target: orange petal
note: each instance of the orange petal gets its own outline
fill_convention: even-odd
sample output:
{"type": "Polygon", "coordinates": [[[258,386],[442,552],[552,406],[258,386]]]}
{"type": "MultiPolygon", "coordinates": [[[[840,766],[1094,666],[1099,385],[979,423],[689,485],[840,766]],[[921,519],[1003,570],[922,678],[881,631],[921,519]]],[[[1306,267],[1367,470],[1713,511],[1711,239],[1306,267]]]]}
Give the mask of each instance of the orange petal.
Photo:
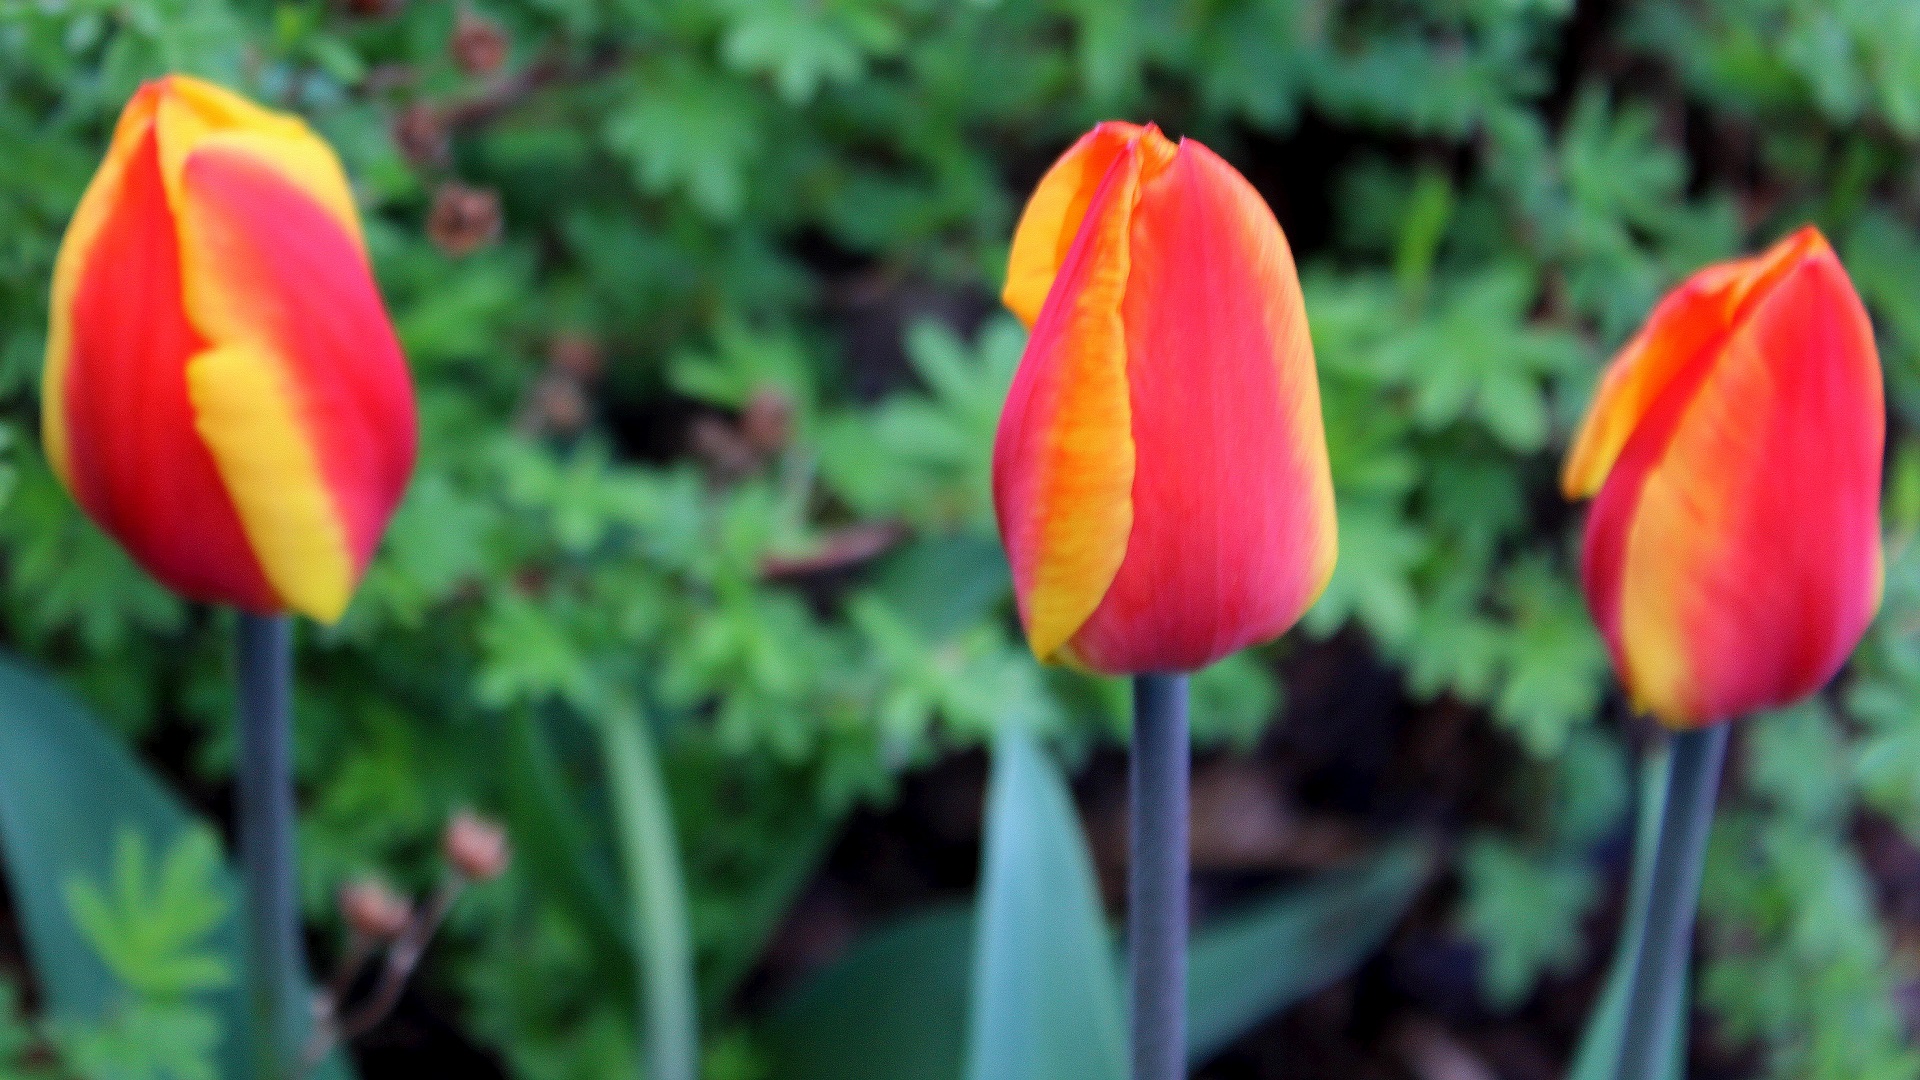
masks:
{"type": "Polygon", "coordinates": [[[1130,492],[1134,473],[1125,336],[1120,311],[1129,270],[1128,229],[1143,162],[1136,145],[1130,145],[1104,175],[1036,323],[1001,416],[994,452],[994,494],[1001,534],[1007,549],[1029,642],[1037,657],[1051,661],[1099,603],[1124,556],[1132,515],[1130,492]]]}
{"type": "Polygon", "coordinates": [[[1762,255],[1715,264],[1696,272],[1657,305],[1643,328],[1627,343],[1609,367],[1573,443],[1562,474],[1562,489],[1569,498],[1588,498],[1598,491],[1623,447],[1652,404],[1685,366],[1703,353],[1720,347],[1739,319],[1744,306],[1774,279],[1816,232],[1805,230],[1762,255]]]}
{"type": "Polygon", "coordinates": [[[1881,375],[1869,320],[1842,267],[1820,235],[1805,229],[1757,260],[1725,340],[1682,369],[1645,409],[1603,485],[1589,518],[1582,573],[1590,603],[1626,685],[1638,704],[1673,727],[1698,726],[1793,702],[1825,685],[1856,645],[1878,605],[1881,583],[1879,500],[1884,427],[1881,375]]]}
{"type": "Polygon", "coordinates": [[[1074,144],[1047,172],[1029,200],[1014,234],[1002,300],[1030,329],[1034,325],[1055,278],[1065,260],[1093,198],[1115,160],[1145,129],[1125,122],[1111,121],[1099,124],[1074,144]]]}
{"type": "Polygon", "coordinates": [[[1325,587],[1333,569],[1337,547],[1334,502],[1307,316],[1289,244],[1265,202],[1234,168],[1198,142],[1183,140],[1169,162],[1142,177],[1130,233],[1130,269],[1123,309],[1135,468],[1132,490],[1133,521],[1122,564],[1097,608],[1072,639],[1072,654],[1087,667],[1111,673],[1193,670],[1289,629],[1325,587]]]}

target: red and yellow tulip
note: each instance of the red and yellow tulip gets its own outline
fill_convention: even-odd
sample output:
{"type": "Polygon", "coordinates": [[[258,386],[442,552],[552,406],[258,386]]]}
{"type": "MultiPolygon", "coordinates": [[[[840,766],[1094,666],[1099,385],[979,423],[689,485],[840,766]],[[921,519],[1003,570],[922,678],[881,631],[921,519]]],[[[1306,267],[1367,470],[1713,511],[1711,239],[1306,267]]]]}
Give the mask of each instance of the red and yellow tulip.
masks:
{"type": "Polygon", "coordinates": [[[418,437],[407,368],[371,274],[350,190],[332,149],[302,123],[196,79],[174,76],[144,85],[123,111],[106,156],[68,227],[56,264],[43,391],[43,436],[54,469],[85,510],[156,578],[188,597],[266,613],[294,610],[328,622],[340,616],[408,482],[418,437]]]}
{"type": "Polygon", "coordinates": [[[1084,136],[1047,172],[1026,208],[1014,238],[1003,300],[1033,331],[1001,417],[994,457],[994,499],[1029,642],[1037,657],[1111,674],[1192,670],[1289,628],[1325,587],[1337,556],[1334,507],[1308,323],[1289,245],[1269,208],[1241,175],[1201,143],[1168,141],[1156,128],[1109,121],[1084,136]]]}
{"type": "Polygon", "coordinates": [[[1819,232],[1809,226],[1756,257],[1709,266],[1666,297],[1609,368],[1565,466],[1563,485],[1569,497],[1596,496],[1588,519],[1583,558],[1584,591],[1620,676],[1636,704],[1673,728],[1693,728],[1802,699],[1829,681],[1863,635],[1879,604],[1883,575],[1878,518],[1885,420],[1880,367],[1868,315],[1838,259],[1819,232]]]}

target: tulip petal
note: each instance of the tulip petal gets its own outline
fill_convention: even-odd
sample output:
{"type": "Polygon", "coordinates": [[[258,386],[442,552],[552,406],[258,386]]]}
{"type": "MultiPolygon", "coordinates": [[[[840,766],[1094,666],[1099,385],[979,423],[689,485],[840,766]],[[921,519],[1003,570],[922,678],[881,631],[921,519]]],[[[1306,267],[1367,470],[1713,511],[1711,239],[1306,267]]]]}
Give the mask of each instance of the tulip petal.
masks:
{"type": "Polygon", "coordinates": [[[413,401],[403,359],[361,250],[336,213],[274,165],[245,150],[210,139],[182,163],[187,311],[212,348],[195,359],[190,373],[199,431],[213,452],[268,578],[290,606],[325,622],[338,617],[404,490],[416,449],[413,401]]]}
{"type": "Polygon", "coordinates": [[[1004,304],[1030,328],[1034,325],[1055,278],[1059,272],[1095,194],[1116,159],[1144,129],[1129,123],[1110,121],[1098,125],[1074,144],[1047,172],[1026,205],[1012,241],[1007,277],[1002,296],[1004,304]]]}
{"type": "MultiPolygon", "coordinates": [[[[43,439],[55,472],[71,486],[68,463],[65,398],[73,334],[72,306],[84,274],[99,262],[95,243],[111,221],[122,232],[139,224],[139,219],[125,216],[124,203],[141,195],[124,192],[127,171],[136,160],[158,180],[157,152],[154,144],[153,121],[158,89],[150,83],[139,89],[121,114],[104,160],[87,187],[67,227],[54,268],[46,366],[43,376],[42,407],[43,439]]],[[[166,241],[172,243],[170,223],[166,241]]]]}
{"type": "Polygon", "coordinates": [[[1563,492],[1570,498],[1590,497],[1599,491],[1622,448],[1665,388],[1696,358],[1721,347],[1750,300],[1765,293],[1767,287],[1791,261],[1793,244],[1783,244],[1763,255],[1716,264],[1699,271],[1661,301],[1642,328],[1609,366],[1572,446],[1562,476],[1563,492]]]}
{"type": "Polygon", "coordinates": [[[188,364],[187,374],[199,432],[213,454],[271,581],[288,606],[328,623],[336,620],[345,606],[356,575],[347,550],[344,533],[326,489],[317,481],[319,469],[280,364],[263,347],[238,343],[203,351],[188,364]]]}
{"type": "Polygon", "coordinates": [[[1674,727],[1709,723],[1797,700],[1829,681],[1870,622],[1880,597],[1879,489],[1885,425],[1881,378],[1869,320],[1844,271],[1823,239],[1810,229],[1784,242],[1751,268],[1732,331],[1723,346],[1688,364],[1656,398],[1623,447],[1589,518],[1583,574],[1598,622],[1635,703],[1674,727]]]}
{"type": "MultiPolygon", "coordinates": [[[[268,111],[240,96],[209,83],[177,74],[160,82],[156,123],[160,141],[161,163],[171,203],[188,228],[193,227],[191,217],[181,213],[184,197],[184,174],[188,158],[202,150],[218,147],[248,155],[273,169],[331,215],[357,248],[363,248],[358,215],[343,171],[333,150],[297,117],[268,111]]],[[[189,258],[196,245],[187,240],[189,258]]]]}
{"type": "Polygon", "coordinates": [[[106,162],[84,196],[63,244],[56,269],[44,394],[45,436],[51,460],[81,506],[159,580],[189,598],[233,602],[264,613],[281,607],[256,560],[212,457],[195,434],[185,372],[187,360],[205,344],[180,307],[180,261],[174,226],[162,180],[150,98],[145,90],[124,115],[106,162]]]}
{"type": "Polygon", "coordinates": [[[1072,640],[1073,655],[1094,670],[1121,672],[1189,670],[1286,631],[1323,590],[1334,566],[1337,545],[1333,497],[1307,316],[1288,243],[1267,205],[1238,172],[1203,145],[1184,139],[1168,164],[1141,179],[1130,233],[1130,271],[1123,311],[1136,462],[1132,488],[1133,520],[1124,560],[1099,606],[1072,640]]]}
{"type": "Polygon", "coordinates": [[[1133,515],[1130,498],[1136,457],[1130,432],[1126,345],[1120,310],[1128,278],[1128,223],[1141,169],[1141,155],[1131,147],[1115,159],[1089,205],[1085,221],[1042,308],[1008,396],[993,450],[995,504],[1030,645],[1038,658],[1051,661],[1099,603],[1124,556],[1133,515]]]}

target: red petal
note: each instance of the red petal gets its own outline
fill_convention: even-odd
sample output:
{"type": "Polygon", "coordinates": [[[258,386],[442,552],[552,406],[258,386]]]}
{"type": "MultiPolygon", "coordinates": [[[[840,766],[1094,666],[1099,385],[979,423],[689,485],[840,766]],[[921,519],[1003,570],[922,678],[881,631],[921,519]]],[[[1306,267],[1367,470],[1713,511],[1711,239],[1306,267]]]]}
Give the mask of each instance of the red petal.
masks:
{"type": "Polygon", "coordinates": [[[335,215],[268,164],[238,150],[207,148],[192,154],[185,167],[185,185],[206,253],[202,324],[223,323],[222,338],[253,340],[268,349],[283,366],[327,493],[343,524],[355,572],[363,570],[404,491],[416,455],[417,433],[412,392],[403,356],[363,255],[335,215]]]}
{"type": "Polygon", "coordinates": [[[187,392],[185,362],[205,345],[182,311],[179,249],[161,178],[155,138],[150,124],[139,139],[111,206],[86,250],[73,255],[82,263],[67,310],[54,313],[69,326],[62,379],[68,481],[79,504],[156,578],[189,598],[234,604],[265,613],[281,606],[266,581],[208,451],[197,434],[187,392]]]}
{"type": "Polygon", "coordinates": [[[1727,339],[1692,362],[1657,399],[1626,442],[1590,515],[1583,569],[1588,598],[1628,688],[1642,706],[1675,727],[1709,723],[1799,700],[1828,681],[1857,643],[1878,604],[1880,581],[1879,495],[1885,422],[1880,373],[1869,321],[1856,293],[1825,241],[1809,231],[1787,240],[1755,265],[1756,277],[1727,339]]]}
{"type": "Polygon", "coordinates": [[[1077,659],[1093,669],[1110,672],[1191,670],[1289,629],[1325,586],[1336,556],[1334,508],[1307,317],[1290,250],[1266,203],[1232,167],[1196,141],[1184,140],[1170,162],[1142,179],[1131,230],[1131,271],[1123,304],[1136,466],[1133,488],[1134,517],[1126,557],[1099,607],[1071,643],[1077,659]]]}

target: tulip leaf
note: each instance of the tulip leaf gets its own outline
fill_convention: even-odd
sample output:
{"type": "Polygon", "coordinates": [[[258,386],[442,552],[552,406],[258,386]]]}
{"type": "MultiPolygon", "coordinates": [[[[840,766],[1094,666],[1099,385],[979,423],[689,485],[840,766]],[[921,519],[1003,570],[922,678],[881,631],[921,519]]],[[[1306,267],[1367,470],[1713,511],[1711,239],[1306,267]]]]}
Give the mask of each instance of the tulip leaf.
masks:
{"type": "Polygon", "coordinates": [[[1287,889],[1216,921],[1196,936],[1189,947],[1188,1062],[1198,1067],[1278,1009],[1323,989],[1353,970],[1380,946],[1429,877],[1434,853],[1425,843],[1403,840],[1367,858],[1330,871],[1306,885],[1287,889]]]}
{"type": "MultiPolygon", "coordinates": [[[[842,958],[804,982],[777,1006],[761,1031],[772,1080],[960,1080],[967,1041],[967,1000],[974,983],[974,922],[971,906],[955,905],[919,912],[888,923],[860,938],[842,958]]],[[[1283,888],[1197,931],[1190,948],[1189,1060],[1196,1065],[1212,1057],[1259,1022],[1346,974],[1379,945],[1426,879],[1433,855],[1425,845],[1402,841],[1303,885],[1283,888]]],[[[1123,968],[1116,954],[1113,980],[1123,968]]]]}
{"type": "MultiPolygon", "coordinates": [[[[66,692],[12,660],[0,658],[0,840],[7,877],[49,1021],[56,1030],[97,1033],[103,1038],[125,1026],[137,994],[154,988],[129,986],[114,971],[128,968],[126,955],[102,956],[102,927],[114,923],[104,903],[83,900],[103,882],[123,891],[141,885],[145,873],[129,874],[128,866],[145,864],[145,853],[165,853],[160,887],[191,900],[188,923],[209,953],[176,972],[174,1004],[218,1019],[218,1033],[209,1033],[208,1044],[216,1047],[221,1076],[237,1080],[248,1075],[244,1031],[246,1012],[239,980],[214,978],[214,967],[237,973],[241,968],[238,883],[231,870],[218,859],[188,860],[212,829],[193,814],[66,692]],[[208,895],[181,893],[194,883],[180,875],[197,866],[208,895]]],[[[341,1076],[337,1056],[326,1072],[341,1076]]]]}
{"type": "Polygon", "coordinates": [[[967,994],[971,983],[974,918],[969,903],[921,911],[888,923],[862,937],[838,961],[809,978],[781,1001],[762,1029],[762,1040],[770,1065],[770,1080],[960,1080],[966,1045],[967,994]]]}
{"type": "Polygon", "coordinates": [[[1126,1080],[1127,1061],[1119,982],[1112,964],[1111,943],[1083,834],[1065,783],[1028,731],[1010,723],[996,739],[978,907],[980,919],[975,942],[967,1077],[971,1080],[1126,1080]]]}

